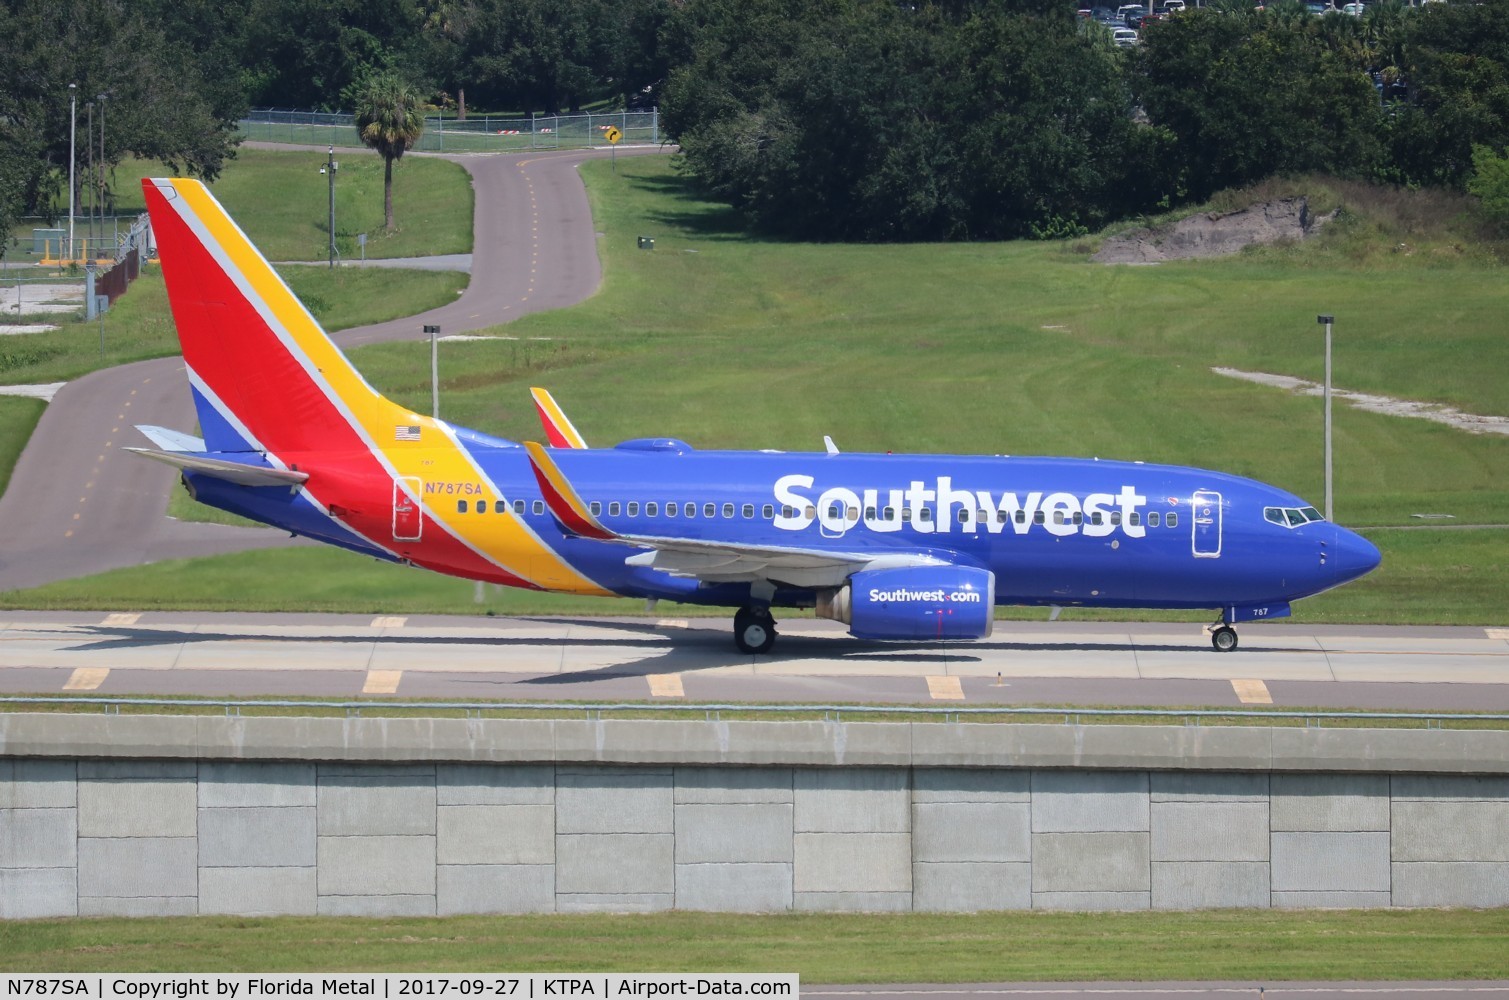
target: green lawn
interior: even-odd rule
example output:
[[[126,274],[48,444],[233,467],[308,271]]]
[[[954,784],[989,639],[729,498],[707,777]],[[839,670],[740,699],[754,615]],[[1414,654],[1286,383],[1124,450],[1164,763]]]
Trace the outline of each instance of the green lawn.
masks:
[[[804,983],[1058,981],[1235,980],[1270,985],[1279,981],[1500,979],[1509,977],[1509,910],[1347,911],[1093,914],[997,913],[958,915],[819,915],[739,916],[685,913],[644,916],[547,916],[425,919],[237,918],[43,920],[0,922],[0,972],[109,972],[517,971],[540,972],[618,971],[799,972]]]
[[[1509,341],[1500,330],[1509,305],[1505,270],[1487,255],[1427,243],[1397,254],[1361,219],[1344,220],[1313,244],[1256,251],[1221,260],[1132,267],[1089,264],[1088,242],[896,246],[789,244],[748,239],[727,210],[692,197],[665,157],[584,164],[605,271],[604,290],[578,307],[523,319],[495,332],[522,339],[442,345],[443,413],[458,423],[517,440],[540,436],[527,387],[548,385],[591,443],[650,435],[679,436],[700,447],[819,449],[825,432],[846,450],[1059,454],[1202,465],[1270,481],[1321,503],[1321,402],[1212,374],[1212,364],[1320,379],[1320,312],[1335,313],[1337,386],[1452,405],[1481,414],[1509,414]],[[1509,598],[1509,440],[1337,406],[1336,518],[1363,530],[1385,551],[1384,567],[1365,580],[1297,606],[1299,621],[1502,623]],[[2,598],[10,606],[220,606],[412,611],[471,608],[469,584],[404,572],[341,554],[265,553],[180,567],[151,567]],[[402,342],[359,349],[352,357],[371,382],[406,405],[428,410],[427,345]],[[622,604],[511,594],[488,599],[497,610],[620,612]],[[1414,513],[1439,513],[1493,529],[1404,531]],[[636,249],[638,236],[655,237],[654,250]]]
[[[0,495],[4,492],[15,464],[46,405],[43,401],[24,397],[0,396]]]
[[[357,234],[367,233],[366,257],[381,258],[469,253],[472,246],[473,194],[468,174],[457,164],[429,157],[405,157],[394,164],[395,232],[384,232],[382,157],[366,149],[337,150],[336,211],[337,250],[343,258],[358,259]],[[328,258],[329,192],[327,176],[320,172],[328,160],[325,152],[242,148],[210,189],[269,261],[323,261]],[[129,161],[117,168],[112,181],[121,215],[144,211],[140,177],[164,175],[161,165],[145,161]]]

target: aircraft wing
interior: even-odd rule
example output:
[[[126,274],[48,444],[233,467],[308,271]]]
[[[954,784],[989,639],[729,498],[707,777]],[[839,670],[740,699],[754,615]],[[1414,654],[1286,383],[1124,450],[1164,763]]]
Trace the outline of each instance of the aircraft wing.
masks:
[[[580,497],[543,446],[536,442],[525,442],[532,467],[550,511],[564,531],[574,535],[636,547],[643,550],[626,558],[626,563],[708,582],[745,582],[765,580],[798,587],[836,587],[854,573],[865,568],[942,565],[943,561],[924,553],[891,553],[880,557],[870,552],[764,545],[664,536],[619,533],[604,526]]]

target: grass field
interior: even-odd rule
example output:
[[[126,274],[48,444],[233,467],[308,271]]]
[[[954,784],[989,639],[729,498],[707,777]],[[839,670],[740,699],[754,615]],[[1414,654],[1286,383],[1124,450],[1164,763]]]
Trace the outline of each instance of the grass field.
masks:
[[[384,232],[382,157],[364,148],[337,151],[336,210],[337,249],[342,258],[359,258],[356,234],[367,233],[366,257],[387,258],[471,252],[472,190],[467,172],[452,162],[426,157],[405,157],[394,164],[395,232]],[[320,172],[327,159],[325,152],[242,148],[210,188],[265,256],[272,261],[325,261],[328,255],[329,190],[327,177]],[[142,176],[162,176],[162,166],[146,161],[128,161],[116,169],[112,182],[120,215],[145,211],[139,182]]]
[[[425,919],[203,918],[167,920],[82,919],[0,923],[0,972],[454,971],[636,971],[799,972],[804,983],[1153,980],[1238,980],[1272,984],[1279,981],[1509,979],[1509,910],[1352,911],[1095,914],[997,913],[962,915],[826,915],[738,916],[686,913],[646,916],[550,916]]]
[[[1213,375],[1217,364],[1320,379],[1322,358],[1317,312],[1335,313],[1337,386],[1454,405],[1481,414],[1509,414],[1509,339],[1501,335],[1509,288],[1491,255],[1427,233],[1399,252],[1397,230],[1355,211],[1312,244],[1264,249],[1221,260],[1127,268],[1092,265],[1078,244],[1024,243],[900,247],[771,243],[744,237],[727,209],[695,200],[665,158],[585,164],[606,276],[604,291],[579,307],[527,318],[495,332],[526,339],[446,344],[441,353],[443,408],[450,420],[517,440],[539,436],[527,386],[547,384],[591,443],[655,434],[681,437],[700,447],[816,449],[827,432],[846,450],[1060,454],[1197,464],[1271,481],[1319,503],[1322,497],[1321,402]],[[1299,621],[1502,623],[1509,593],[1509,440],[1337,406],[1336,518],[1366,532],[1385,552],[1384,566],[1366,579],[1297,606]],[[8,606],[212,607],[465,612],[472,607],[470,585],[336,553],[267,553],[132,570],[0,598]],[[373,384],[406,405],[428,408],[427,346],[391,343],[360,349],[352,357]],[[622,613],[629,604],[490,590],[485,607],[501,612]],[[1447,513],[1482,530],[1408,530],[1414,513]],[[636,249],[639,235],[656,237],[654,251]]]

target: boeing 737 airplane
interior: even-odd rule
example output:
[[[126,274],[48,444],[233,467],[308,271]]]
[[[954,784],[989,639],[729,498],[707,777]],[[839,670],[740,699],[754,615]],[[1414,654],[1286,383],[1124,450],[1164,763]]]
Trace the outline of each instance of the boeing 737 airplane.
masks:
[[[134,450],[180,468],[186,489],[204,503],[350,550],[463,578],[547,591],[669,600],[734,608],[734,641],[744,653],[767,653],[776,639],[771,608],[807,608],[848,625],[853,636],[878,640],[971,640],[991,635],[995,605],[1212,610],[1220,617],[1209,629],[1216,651],[1237,648],[1236,623],[1286,617],[1293,602],[1362,576],[1379,564],[1378,549],[1285,490],[1236,476],[1194,468],[1084,459],[840,453],[830,440],[824,453],[699,451],[676,439],[650,437],[592,449],[547,392],[534,392],[549,446],[495,438],[402,408],[370,387],[204,186],[190,179],[142,182],[203,438],[152,426],[140,428],[156,447]]]

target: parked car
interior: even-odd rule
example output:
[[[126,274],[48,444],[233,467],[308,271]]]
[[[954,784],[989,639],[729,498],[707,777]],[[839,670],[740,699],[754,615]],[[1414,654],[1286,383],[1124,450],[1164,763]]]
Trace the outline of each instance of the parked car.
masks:
[[[1119,47],[1132,47],[1138,44],[1139,39],[1137,32],[1131,28],[1114,28],[1112,33],[1114,44]]]
[[[1139,4],[1126,4],[1119,7],[1117,11],[1117,17],[1126,27],[1133,27],[1127,20],[1129,16],[1135,16],[1140,17],[1146,13],[1146,8]]]
[[[1365,13],[1366,7],[1363,3],[1354,2],[1345,4],[1342,8],[1343,13],[1353,16],[1361,16]]]

